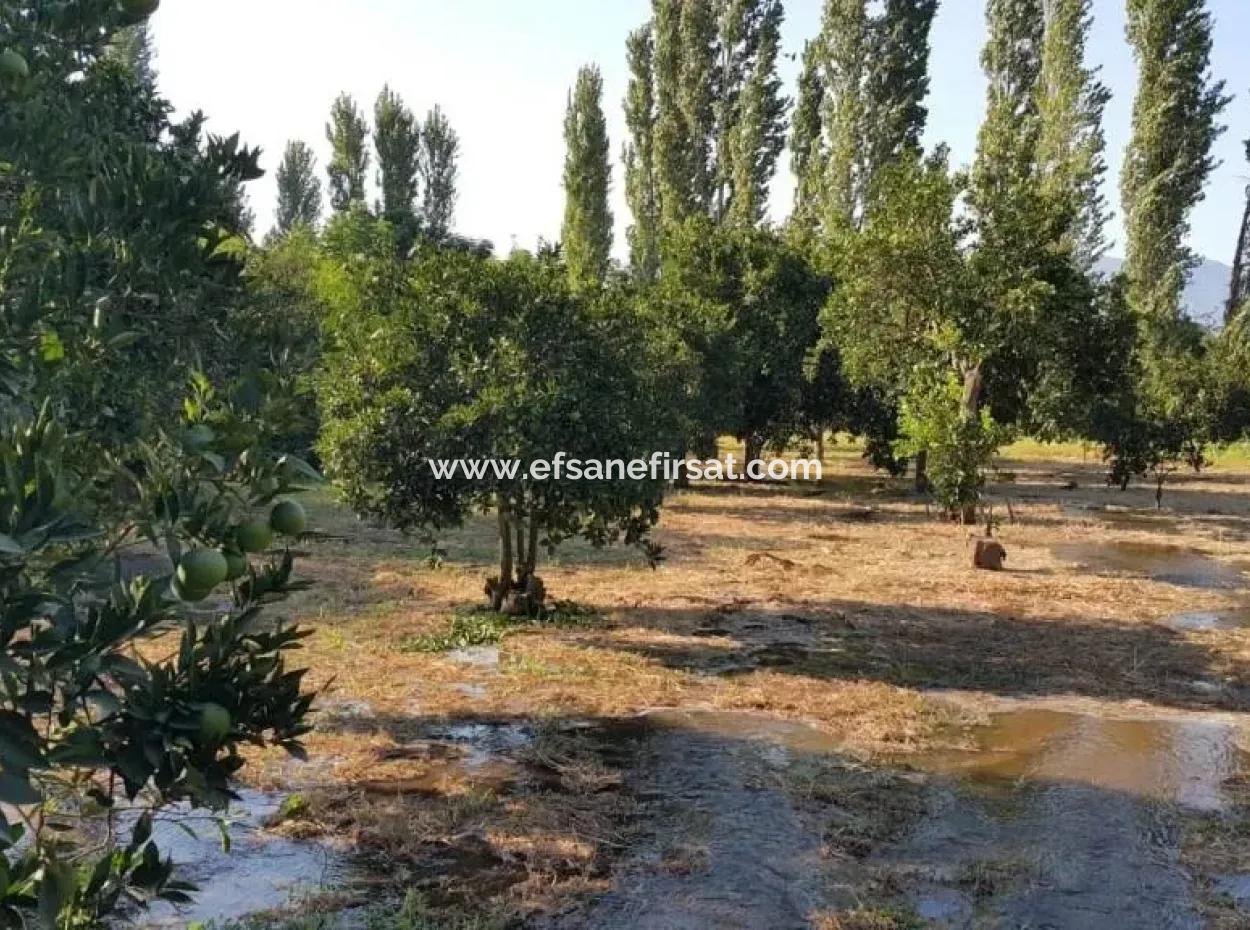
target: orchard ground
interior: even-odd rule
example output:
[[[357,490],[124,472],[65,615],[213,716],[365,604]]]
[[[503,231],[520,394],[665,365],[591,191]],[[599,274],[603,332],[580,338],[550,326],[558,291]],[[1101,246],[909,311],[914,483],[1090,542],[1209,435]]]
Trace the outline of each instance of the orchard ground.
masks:
[[[321,492],[307,502],[311,526],[331,537],[308,543],[300,568],[316,585],[276,608],[314,628],[303,657],[322,696],[308,764],[264,754],[245,770],[254,786],[295,794],[275,831],[289,838],[336,837],[356,850],[361,880],[296,901],[284,919],[313,924],[332,911],[410,894],[408,926],[709,926],[716,909],[741,907],[739,884],[765,908],[757,921],[801,920],[829,930],[969,925],[980,915],[1045,914],[1055,889],[1077,899],[1059,860],[1080,861],[1107,841],[1125,844],[1123,859],[1090,901],[1120,915],[1142,880],[1160,889],[1154,926],[1246,927],[1245,892],[1250,885],[1250,793],[1241,768],[1250,677],[1250,454],[1236,448],[1200,474],[1174,474],[1156,511],[1153,486],[1107,489],[1095,450],[1019,444],[1005,450],[988,497],[1008,562],[1003,573],[971,569],[967,528],[939,520],[909,483],[870,472],[852,445],[829,445],[823,483],[701,485],[671,495],[655,535],[667,558],[653,572],[634,551],[567,545],[539,571],[560,606],[550,623],[514,626],[474,613],[494,559],[493,521],[483,517],[439,540],[440,551],[359,521]],[[1067,814],[1037,812],[1037,791],[1060,790]],[[683,914],[656,914],[654,899],[689,902]],[[1068,834],[1091,813],[1105,833]]]

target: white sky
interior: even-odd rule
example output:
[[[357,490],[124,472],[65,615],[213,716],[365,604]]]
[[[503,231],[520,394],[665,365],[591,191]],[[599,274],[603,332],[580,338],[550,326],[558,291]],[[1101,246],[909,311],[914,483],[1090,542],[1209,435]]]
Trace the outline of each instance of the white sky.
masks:
[[[240,132],[247,143],[262,146],[268,176],[248,188],[261,234],[271,225],[274,194],[273,173],[287,138],[301,138],[313,146],[323,167],[328,153],[323,129],[331,100],[346,89],[370,115],[377,92],[388,81],[420,116],[438,102],[461,137],[460,196],[455,225],[463,234],[488,238],[505,250],[513,241],[530,248],[539,237],[558,239],[562,210],[562,122],[568,89],[581,63],[597,62],[604,71],[605,103],[615,157],[625,136],[620,104],[628,78],[623,52],[626,33],[649,17],[650,0],[216,0],[212,3],[165,0],[153,23],[161,90],[183,112],[203,108],[214,133]],[[1241,142],[1250,135],[1250,54],[1250,0],[1210,0],[1217,19],[1214,70],[1238,96],[1224,118],[1231,128],[1217,146],[1224,163],[1209,184],[1207,201],[1195,212],[1192,244],[1202,255],[1230,261],[1249,171]],[[957,163],[971,160],[984,104],[978,57],[984,34],[982,0],[944,0],[935,26],[929,142],[947,141]],[[1117,203],[1115,175],[1128,134],[1135,71],[1123,35],[1123,0],[1095,0],[1096,29],[1091,50],[1115,96],[1107,116],[1110,201]],[[821,0],[789,0],[783,39],[786,53],[796,53],[818,29]],[[618,157],[613,196],[618,232],[615,253],[623,255],[626,212]],[[791,180],[784,162],[774,186],[773,213],[778,220],[789,211]],[[785,61],[784,75],[792,91],[797,62]]]

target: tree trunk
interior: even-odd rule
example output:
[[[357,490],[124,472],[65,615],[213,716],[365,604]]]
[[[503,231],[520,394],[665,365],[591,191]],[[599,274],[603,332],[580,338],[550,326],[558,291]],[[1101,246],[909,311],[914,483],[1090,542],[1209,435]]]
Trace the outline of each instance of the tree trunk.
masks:
[[[499,540],[499,570],[498,583],[492,591],[488,588],[492,610],[501,611],[505,605],[508,593],[512,585],[513,565],[512,537],[507,504],[500,498],[497,512]]]
[[[979,408],[983,384],[983,377],[981,365],[976,365],[964,373],[964,388],[962,402],[962,415],[967,421],[979,417]],[[964,525],[974,525],[977,521],[977,499],[962,502],[961,521]]]
[[[822,468],[825,458],[825,433],[822,428],[817,434],[816,439],[816,448],[818,460],[822,463]]]
[[[930,486],[927,474],[927,462],[928,452],[924,449],[920,449],[916,455],[914,465],[915,472],[914,477],[914,489],[917,494],[925,494],[929,492]]]
[[[539,522],[536,515],[531,512],[529,524],[527,552],[524,571],[527,578],[533,577],[536,569],[536,555],[539,530]]]
[[[744,449],[743,476],[747,477],[745,470],[747,464],[760,458],[762,453],[763,442],[758,436],[750,435],[744,438]]]

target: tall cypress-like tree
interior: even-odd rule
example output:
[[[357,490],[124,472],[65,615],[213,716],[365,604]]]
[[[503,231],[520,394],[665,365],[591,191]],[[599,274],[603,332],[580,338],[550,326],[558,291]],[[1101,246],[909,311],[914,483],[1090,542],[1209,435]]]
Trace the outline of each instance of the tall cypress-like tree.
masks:
[[[686,124],[690,147],[687,158],[690,188],[695,208],[703,212],[711,212],[714,203],[716,176],[715,158],[716,108],[719,86],[717,71],[717,31],[716,0],[682,0],[680,18],[679,106]]]
[[[589,289],[601,285],[607,272],[613,238],[611,212],[608,205],[610,178],[608,133],[602,106],[602,77],[598,66],[592,65],[580,69],[573,89],[570,93],[564,125],[566,151],[564,171],[565,207],[562,234],[562,242],[572,285],[578,289]]]
[[[822,220],[827,230],[849,227],[856,222],[862,197],[860,166],[866,105],[864,86],[866,62],[868,20],[865,0],[826,0],[819,45],[823,52],[822,80],[825,90],[822,118],[825,138],[825,160],[822,183]]]
[[[988,83],[986,115],[979,132],[976,159],[972,170],[970,198],[976,210],[983,240],[1001,233],[1008,235],[1004,228],[1020,218],[1021,200],[1036,187],[1040,126],[1037,90],[1041,73],[1045,20],[1041,0],[988,0],[987,11],[988,37],[981,56]]]
[[[866,211],[876,173],[908,151],[918,151],[927,119],[926,99],[929,87],[930,32],[938,0],[889,0],[873,15],[866,0],[825,0],[820,34],[805,47],[791,145],[797,184],[794,220],[809,230],[821,225],[828,230],[858,226]]]
[[[1131,308],[1145,321],[1167,324],[1180,316],[1183,289],[1197,258],[1185,244],[1192,208],[1203,199],[1203,187],[1215,163],[1210,149],[1223,130],[1217,119],[1228,102],[1222,82],[1213,81],[1209,70],[1213,23],[1203,0],[1127,0],[1127,35],[1140,71],[1133,111],[1133,128],[1120,180],[1127,238],[1125,271]]]
[[[420,132],[420,146],[417,164],[418,173],[422,187],[421,213],[425,234],[436,241],[445,238],[451,231],[457,197],[459,138],[443,111],[436,105],[427,115]]]
[[[331,108],[331,116],[326,128],[326,136],[331,148],[331,158],[327,168],[331,206],[336,211],[343,211],[353,204],[366,202],[366,180],[370,157],[368,149],[369,128],[364,116],[360,112],[351,96],[345,93],[337,98]]]
[[[1037,159],[1044,194],[1061,213],[1065,244],[1086,271],[1092,270],[1107,248],[1104,231],[1108,217],[1107,203],[1100,190],[1106,172],[1103,112],[1111,94],[1086,62],[1086,47],[1091,24],[1091,0],[1050,0],[1047,7],[1038,96],[1039,131]]]
[[[865,108],[863,184],[866,195],[871,189],[875,174],[882,166],[892,163],[908,150],[919,151],[928,116],[928,109],[925,103],[929,90],[930,33],[939,0],[886,0],[884,11],[869,23]]]
[[[785,142],[785,121],[789,100],[782,95],[777,69],[783,8],[779,0],[736,0],[745,17],[740,28],[735,25],[730,35],[742,34],[740,53],[730,56],[722,52],[723,69],[720,75],[722,127],[717,157],[718,175],[716,215],[741,226],[755,225],[763,216],[770,184],[776,170],[776,163]],[[722,45],[727,44],[726,36],[722,36]]]
[[[385,85],[374,104],[374,142],[377,158],[377,183],[381,193],[379,213],[394,226],[401,250],[410,245],[416,233],[416,200],[418,193],[418,160],[421,141],[417,120],[398,94]]]
[[[656,172],[656,153],[655,142],[656,120],[654,56],[655,50],[652,26],[648,24],[632,32],[627,39],[627,59],[630,76],[624,107],[626,124],[630,137],[623,150],[626,198],[633,220],[627,231],[631,268],[640,281],[653,281],[658,273],[660,262],[660,208]]]
[[[825,88],[822,69],[823,53],[819,38],[805,42],[798,84],[798,94],[791,122],[790,150],[791,154],[791,167],[795,180],[795,197],[791,221],[806,234],[812,232],[819,221],[822,199],[824,152],[822,109],[825,96]]]
[[[283,236],[297,226],[315,227],[320,219],[322,200],[320,184],[315,173],[315,157],[311,148],[301,140],[292,140],[287,143],[282,160],[276,172],[277,192],[276,231]]]
[[[1226,309],[1226,323],[1231,323],[1235,317],[1250,305],[1250,184],[1246,190],[1246,201],[1234,256],[1229,299]],[[1250,162],[1250,138],[1246,142],[1246,159]]]

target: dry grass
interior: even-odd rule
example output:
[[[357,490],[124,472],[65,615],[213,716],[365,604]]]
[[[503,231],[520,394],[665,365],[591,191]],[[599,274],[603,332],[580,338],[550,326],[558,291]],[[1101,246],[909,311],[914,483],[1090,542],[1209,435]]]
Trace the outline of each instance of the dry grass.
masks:
[[[594,612],[585,625],[524,627],[502,639],[498,669],[404,649],[416,637],[443,634],[456,610],[477,602],[494,552],[490,522],[480,520],[439,543],[448,551],[441,567],[427,564],[428,549],[393,532],[366,527],[324,498],[312,502],[313,525],[337,538],[310,544],[299,569],[318,583],[281,609],[316,629],[304,655],[328,713],[309,741],[311,767],[265,755],[251,771],[264,785],[304,785],[310,808],[284,830],[350,837],[382,863],[393,880],[454,900],[468,887],[523,914],[603,886],[611,860],[630,843],[633,802],[624,781],[631,759],[611,746],[629,717],[659,705],[746,709],[809,721],[839,741],[851,758],[895,757],[943,738],[963,714],[925,692],[938,687],[1002,694],[1059,695],[1185,707],[1247,708],[1249,632],[1176,632],[1159,622],[1173,613],[1237,608],[1232,592],[1184,587],[1132,574],[1100,574],[1069,565],[1050,551],[1057,543],[1164,542],[1236,565],[1250,533],[1249,477],[1229,471],[1177,478],[1156,518],[1151,489],[1107,490],[1094,460],[1040,460],[1017,449],[1007,464],[1015,479],[991,489],[1010,570],[999,574],[969,570],[964,529],[932,519],[904,482],[871,475],[847,446],[832,448],[825,482],[818,486],[707,487],[673,496],[656,535],[668,558],[653,572],[632,552],[571,545],[541,570],[549,592]],[[533,743],[470,769],[420,751],[434,725],[466,721],[519,723],[536,729]],[[908,926],[866,913],[830,917],[829,928]],[[880,839],[877,825],[863,821],[845,844],[857,850]],[[862,796],[906,796],[892,783]],[[1218,689],[1194,690],[1194,680],[1217,683]]]

